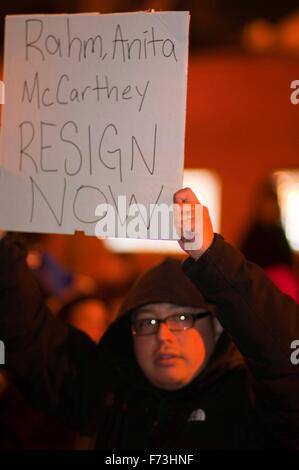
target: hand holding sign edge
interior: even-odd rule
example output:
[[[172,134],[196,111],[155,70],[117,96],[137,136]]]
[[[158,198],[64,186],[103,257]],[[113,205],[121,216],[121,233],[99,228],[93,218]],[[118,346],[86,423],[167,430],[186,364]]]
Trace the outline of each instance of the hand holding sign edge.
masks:
[[[214,238],[214,234],[208,208],[201,204],[192,190],[188,188],[183,188],[175,192],[173,199],[176,205],[181,208],[180,216],[176,218],[176,224],[178,233],[182,236],[179,242],[180,247],[189,255],[196,260],[205,253],[212,243]],[[186,222],[190,227],[192,231],[186,232]],[[185,237],[186,233],[192,234],[194,238]]]

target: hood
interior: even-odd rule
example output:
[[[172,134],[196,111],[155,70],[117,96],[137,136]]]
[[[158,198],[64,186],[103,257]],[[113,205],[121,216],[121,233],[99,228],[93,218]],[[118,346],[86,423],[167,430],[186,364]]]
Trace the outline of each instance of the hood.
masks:
[[[114,356],[116,361],[120,361],[123,369],[128,366],[134,368],[138,367],[134,355],[133,344],[131,332],[131,313],[138,308],[144,305],[151,303],[165,302],[183,306],[197,307],[209,311],[213,312],[213,306],[207,303],[201,293],[188,277],[184,274],[181,261],[173,258],[166,258],[163,262],[149,270],[138,279],[128,293],[120,309],[119,314],[117,319],[105,334],[101,340],[101,344],[108,348]],[[203,371],[204,375],[209,374],[207,368],[214,370],[219,368],[221,363],[227,367],[228,357],[231,357],[231,342],[227,337],[222,339],[211,357],[215,360],[209,361],[208,367]],[[221,353],[219,358],[218,349],[220,349]]]
[[[170,258],[166,258],[163,262],[149,270],[142,276],[137,281],[129,292],[120,310],[120,316],[127,314],[144,305],[151,303],[165,302],[185,306],[198,307],[202,309],[209,310],[209,306],[199,291],[195,286],[183,272],[181,263],[178,259]]]

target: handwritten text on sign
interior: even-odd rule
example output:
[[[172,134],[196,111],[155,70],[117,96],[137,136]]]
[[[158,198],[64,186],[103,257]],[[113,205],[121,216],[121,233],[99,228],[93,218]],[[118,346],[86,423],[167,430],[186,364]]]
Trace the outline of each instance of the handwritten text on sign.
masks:
[[[185,12],[79,15],[11,16],[6,18],[5,65],[6,103],[4,107],[1,160],[2,168],[1,178],[0,225],[5,229],[43,232],[72,233],[76,230],[83,230],[89,234],[95,234],[95,224],[106,214],[97,215],[96,207],[100,204],[114,206],[117,211],[119,197],[126,197],[127,209],[133,204],[141,204],[152,208],[161,203],[171,204],[173,193],[180,187],[182,179],[184,148],[188,31],[189,15]]]

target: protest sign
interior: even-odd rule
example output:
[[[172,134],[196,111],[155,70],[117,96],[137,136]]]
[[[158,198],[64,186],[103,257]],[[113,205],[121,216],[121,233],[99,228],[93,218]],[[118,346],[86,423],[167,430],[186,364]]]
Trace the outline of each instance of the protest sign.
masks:
[[[81,230],[90,235],[115,236],[130,236],[125,226],[134,217],[129,208],[141,205],[150,211],[140,238],[161,238],[161,234],[149,233],[152,217],[158,204],[171,205],[173,193],[181,187],[183,172],[189,16],[188,12],[149,13],[10,16],[6,17],[4,75],[5,91],[1,136],[0,227],[7,230],[55,233],[72,233],[76,230]],[[113,208],[122,225],[113,228],[108,222],[109,208]]]

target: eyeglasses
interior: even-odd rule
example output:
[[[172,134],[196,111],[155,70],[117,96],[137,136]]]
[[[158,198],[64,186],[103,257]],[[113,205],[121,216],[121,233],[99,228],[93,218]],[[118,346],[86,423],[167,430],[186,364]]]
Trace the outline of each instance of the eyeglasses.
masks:
[[[173,332],[177,332],[186,330],[192,328],[196,320],[209,316],[210,312],[207,311],[199,313],[181,313],[173,314],[163,319],[151,318],[137,319],[132,322],[132,334],[135,336],[143,336],[152,335],[157,333],[159,329],[159,325],[162,323],[166,324],[169,330]]]

